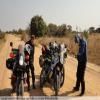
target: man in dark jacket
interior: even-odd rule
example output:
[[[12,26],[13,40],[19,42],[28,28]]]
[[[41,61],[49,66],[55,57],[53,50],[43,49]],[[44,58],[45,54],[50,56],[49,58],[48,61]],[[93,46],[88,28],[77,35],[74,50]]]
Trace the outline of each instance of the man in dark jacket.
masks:
[[[28,86],[28,90],[30,90],[30,79],[29,70],[31,70],[32,80],[32,86],[34,90],[35,88],[35,80],[34,67],[33,63],[34,61],[34,54],[35,48],[34,41],[35,37],[36,36],[32,35],[30,40],[26,42],[25,46],[27,46],[26,50],[29,54],[29,66],[27,68],[27,80]]]
[[[77,76],[76,74],[77,78],[76,85],[73,90],[75,91],[79,91],[80,86],[81,84],[81,94],[79,95],[83,95],[85,91],[85,83],[84,76],[86,67],[87,59],[87,43],[85,39],[84,39],[82,34],[77,34],[79,35],[75,36],[75,43],[78,43],[79,45],[79,50],[77,56],[78,63],[77,72]]]

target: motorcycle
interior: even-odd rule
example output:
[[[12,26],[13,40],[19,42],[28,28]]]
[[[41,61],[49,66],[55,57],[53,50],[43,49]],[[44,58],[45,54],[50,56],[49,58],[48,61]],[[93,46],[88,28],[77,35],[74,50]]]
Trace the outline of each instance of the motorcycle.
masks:
[[[57,53],[53,54],[52,54],[49,56],[46,55],[43,61],[42,66],[42,70],[40,76],[40,86],[42,89],[44,85],[47,81],[50,85],[51,83],[51,85],[53,88],[55,92],[56,97],[57,96],[60,88],[63,86],[64,82],[64,68],[62,64],[60,62],[59,54]],[[41,56],[40,56],[41,58],[43,57]],[[40,60],[39,62],[41,62]]]
[[[25,73],[25,68],[24,59],[22,55],[20,55],[19,60],[19,65],[16,67],[18,67],[17,69],[17,73],[16,77],[17,75],[16,80],[16,92],[17,96],[23,96],[24,94],[24,86],[26,78]]]
[[[26,71],[25,73],[26,69],[26,64],[24,60],[24,56],[21,54],[19,54],[19,50],[17,49],[12,49],[11,53],[10,53],[9,57],[6,61],[6,64],[7,68],[11,70],[12,72],[11,79],[11,83],[13,91],[11,92],[16,92],[16,95],[19,96],[23,96],[24,94],[24,84],[26,84]],[[29,61],[26,59],[28,59],[27,54],[25,57],[25,60]],[[16,59],[17,57],[15,56],[18,56],[18,59]]]

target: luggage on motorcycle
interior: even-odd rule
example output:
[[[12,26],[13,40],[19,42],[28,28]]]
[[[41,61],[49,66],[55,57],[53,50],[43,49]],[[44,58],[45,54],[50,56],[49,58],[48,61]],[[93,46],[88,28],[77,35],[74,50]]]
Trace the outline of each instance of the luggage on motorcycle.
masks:
[[[11,57],[9,58],[15,58],[18,52],[18,49],[12,49],[12,50],[9,56]]]
[[[9,57],[6,61],[6,67],[11,70],[13,70],[14,63],[14,59],[10,58]]]

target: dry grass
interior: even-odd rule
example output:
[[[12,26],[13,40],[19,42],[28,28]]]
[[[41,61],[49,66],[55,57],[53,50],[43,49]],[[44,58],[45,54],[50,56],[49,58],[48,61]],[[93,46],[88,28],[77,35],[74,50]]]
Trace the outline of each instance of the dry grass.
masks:
[[[0,52],[3,46],[3,42],[4,44],[3,40],[0,39]]]
[[[88,61],[96,64],[100,65],[100,34],[96,34],[94,35],[89,35],[88,42]],[[64,37],[60,38],[56,37],[44,37],[36,39],[36,44],[47,44],[52,41],[53,43],[53,41],[57,41],[59,43],[63,42],[68,45],[69,53],[69,54],[73,55],[77,54],[78,48],[76,44],[74,42],[74,38],[72,37]]]
[[[0,52],[6,40],[5,35],[6,34],[0,34]]]
[[[75,46],[76,44],[74,42],[74,38],[72,37],[40,37],[42,38],[37,38],[35,42],[37,44],[46,44],[46,45],[50,43],[48,42],[52,42],[57,41],[57,43],[65,43],[68,47],[70,55],[71,54],[76,54],[77,50],[77,46]]]
[[[88,59],[89,61],[97,64],[100,65],[100,34],[97,34],[89,36],[88,43]]]

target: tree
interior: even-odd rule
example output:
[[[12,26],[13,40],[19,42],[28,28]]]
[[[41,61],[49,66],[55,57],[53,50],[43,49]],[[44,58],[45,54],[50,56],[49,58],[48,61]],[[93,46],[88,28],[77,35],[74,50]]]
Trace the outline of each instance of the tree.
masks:
[[[45,35],[47,30],[46,24],[43,19],[42,17],[37,15],[38,16],[34,16],[31,20],[30,27],[30,34],[32,35],[33,34],[37,37],[39,37]]]
[[[96,31],[98,33],[100,33],[100,28],[97,28]]]
[[[63,25],[58,26],[58,29],[56,33],[57,36],[63,36],[67,33],[67,29],[66,24],[61,24]]]
[[[52,36],[56,35],[57,29],[57,25],[50,23],[48,26],[48,35],[54,35]]]
[[[71,25],[67,25],[67,30],[69,33],[72,32],[72,26]]]
[[[22,32],[24,31],[20,28],[17,33],[20,34],[24,33]]]
[[[17,34],[17,30],[13,29],[10,33],[12,33]]]
[[[95,31],[95,27],[90,27],[89,29],[89,33],[94,33]]]

